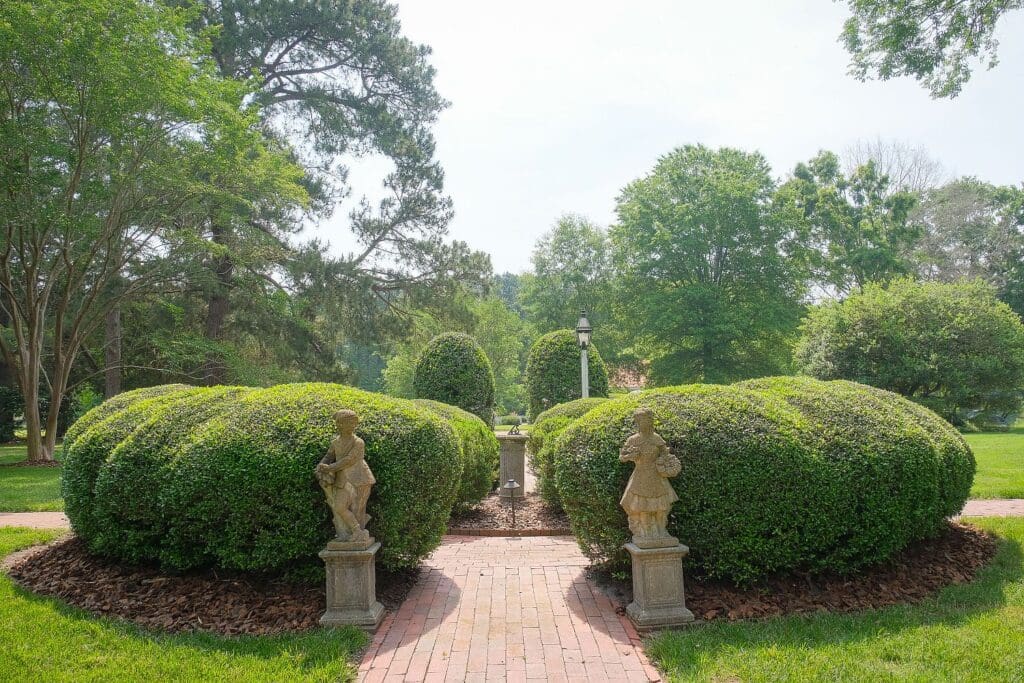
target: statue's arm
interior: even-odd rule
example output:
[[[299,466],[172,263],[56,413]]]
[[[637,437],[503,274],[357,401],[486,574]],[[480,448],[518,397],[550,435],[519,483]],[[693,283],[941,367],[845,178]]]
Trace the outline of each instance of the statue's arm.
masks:
[[[635,460],[636,455],[636,451],[632,443],[632,439],[628,439],[621,449],[619,457],[620,462],[630,462]]]
[[[361,441],[357,441],[346,456],[337,461],[337,462],[333,469],[342,469],[357,463],[365,457],[365,444]]]

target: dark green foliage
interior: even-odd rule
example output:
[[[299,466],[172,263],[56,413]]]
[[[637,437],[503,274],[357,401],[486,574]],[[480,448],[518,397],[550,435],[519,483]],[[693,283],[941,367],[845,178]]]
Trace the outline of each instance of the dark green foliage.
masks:
[[[16,416],[20,415],[23,408],[23,401],[20,390],[16,387],[0,386],[0,444],[13,441],[16,427]]]
[[[166,567],[182,570],[203,565],[245,570],[278,570],[313,559],[332,533],[329,510],[312,474],[335,432],[331,414],[344,407],[356,410],[362,419],[358,432],[366,443],[367,460],[377,479],[369,504],[370,530],[384,546],[377,559],[388,568],[413,566],[437,545],[445,529],[460,477],[459,442],[452,429],[430,412],[408,402],[332,384],[294,384],[262,389],[213,388],[201,389],[174,387],[169,393],[133,402],[122,394],[85,415],[83,429],[76,425],[64,469],[66,508],[74,528],[93,549],[124,560],[157,559]]]
[[[499,443],[491,427],[474,415],[455,406],[426,399],[417,399],[412,402],[436,414],[452,427],[460,443],[460,451],[462,458],[462,471],[461,480],[455,502],[456,509],[465,509],[479,502],[491,491],[497,479],[499,462]]]
[[[826,303],[812,310],[802,326],[802,337],[794,353],[801,372],[822,379],[847,379],[893,391],[925,405],[954,423],[971,422],[980,427],[1011,425],[1022,404],[1021,388],[1024,384],[1024,326],[1014,311],[996,298],[994,288],[979,281],[944,284],[897,280],[886,287],[872,285],[840,302]]]
[[[96,534],[95,517],[95,486],[100,470],[111,452],[141,424],[150,413],[166,403],[174,403],[195,390],[183,385],[163,385],[122,393],[89,411],[70,428],[65,436],[63,448],[61,488],[65,511],[75,532],[88,543]]]
[[[557,330],[541,336],[531,348],[527,366],[527,387],[529,398],[529,417],[534,420],[544,411],[557,405],[581,398],[581,378],[580,351],[575,333],[571,330]],[[595,397],[606,397],[608,393],[608,377],[606,367],[595,345],[591,344],[588,351],[590,396]]]
[[[707,575],[744,583],[781,571],[851,571],[887,559],[912,541],[935,533],[945,516],[960,509],[966,498],[974,457],[947,427],[895,397],[853,383],[816,381],[806,378],[773,378],[732,386],[691,385],[633,394],[606,402],[565,428],[553,444],[558,490],[582,548],[592,557],[624,562],[623,544],[629,536],[625,515],[618,502],[633,466],[618,462],[619,449],[633,429],[632,413],[640,404],[654,411],[656,428],[683,463],[682,473],[671,481],[680,498],[670,515],[669,530],[692,549],[688,565]]]
[[[238,398],[250,390],[239,387],[214,387],[188,390],[175,394],[175,400],[163,402],[148,409],[144,420],[110,452],[96,479],[93,514],[97,532],[89,541],[90,549],[95,552],[134,561],[159,559],[162,538],[167,531],[160,493],[170,471],[169,463],[182,452],[193,430],[207,421],[221,416],[235,406]]]
[[[575,420],[597,406],[605,402],[606,398],[595,397],[586,399],[579,399],[558,405],[539,414],[530,427],[528,447],[532,467],[537,479],[537,491],[547,503],[561,508],[561,503],[558,494],[553,465],[553,449],[551,445],[559,433]]]
[[[437,336],[428,343],[417,360],[414,378],[414,389],[417,397],[438,401],[459,407],[479,417],[487,424],[491,424],[493,420],[495,381],[490,363],[485,353],[471,336],[461,333],[446,333]]]

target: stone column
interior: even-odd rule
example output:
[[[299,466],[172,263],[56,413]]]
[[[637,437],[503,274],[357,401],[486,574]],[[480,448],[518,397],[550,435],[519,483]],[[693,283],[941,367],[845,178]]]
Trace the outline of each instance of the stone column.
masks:
[[[513,494],[509,489],[503,488],[509,479],[513,479],[521,486],[513,492],[517,499],[524,496],[525,484],[525,468],[527,435],[521,434],[496,434],[500,444],[499,460],[500,464],[499,473],[498,491],[501,498],[511,498]]]
[[[319,621],[326,626],[352,625],[371,631],[375,630],[382,620],[384,608],[375,596],[375,555],[381,546],[380,542],[373,542],[371,537],[371,543],[333,540],[319,554],[326,564],[326,587],[327,609]]]
[[[691,611],[686,608],[683,575],[683,559],[688,553],[688,547],[678,543],[667,547],[645,548],[631,542],[624,545],[632,559],[633,600],[625,610],[638,630],[648,630],[691,623],[696,619]]]

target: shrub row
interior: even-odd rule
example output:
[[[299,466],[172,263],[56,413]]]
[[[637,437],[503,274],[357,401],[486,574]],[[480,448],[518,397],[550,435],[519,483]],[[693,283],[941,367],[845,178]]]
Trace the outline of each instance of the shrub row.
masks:
[[[608,399],[598,397],[597,398],[579,399],[558,405],[539,414],[529,429],[528,449],[532,467],[537,479],[537,491],[547,503],[556,507],[561,507],[553,466],[553,456],[554,450],[551,445],[562,430],[578,418]]]
[[[492,490],[498,477],[499,457],[500,445],[492,429],[478,417],[460,408],[439,402],[425,399],[415,399],[414,403],[435,413],[453,428],[459,440],[462,468],[461,482],[456,496],[455,509],[465,509],[479,502]]]
[[[618,461],[619,448],[634,429],[631,416],[639,405],[654,411],[656,428],[682,462],[683,472],[671,482],[680,497],[669,518],[670,531],[691,548],[692,567],[708,576],[746,583],[776,572],[795,570],[848,572],[887,559],[914,540],[936,533],[945,517],[958,511],[965,501],[974,469],[973,455],[954,429],[927,411],[893,395],[849,382],[824,382],[803,378],[773,378],[732,386],[691,385],[650,391],[606,401],[563,429],[553,444],[557,488],[581,546],[594,559],[625,562],[622,546],[629,538],[626,516],[618,503],[633,466]]]
[[[275,386],[267,389],[158,387],[122,395],[95,408],[74,425],[65,444],[64,489],[66,510],[74,529],[95,552],[130,561],[155,560],[173,570],[210,566],[244,570],[276,570],[313,558],[332,534],[329,509],[313,476],[314,465],[323,456],[335,431],[331,415],[343,406],[357,411],[362,419],[358,433],[366,443],[367,460],[377,480],[368,505],[370,531],[383,543],[378,559],[386,568],[412,567],[440,543],[459,485],[462,468],[458,436],[436,413],[409,402],[338,385],[313,383]]]

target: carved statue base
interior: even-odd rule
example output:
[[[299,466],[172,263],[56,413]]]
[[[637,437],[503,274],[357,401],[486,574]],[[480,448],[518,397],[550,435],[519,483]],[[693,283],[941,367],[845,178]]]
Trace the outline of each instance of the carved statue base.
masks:
[[[382,545],[371,538],[369,542],[331,540],[319,555],[324,560],[326,567],[326,586],[327,608],[320,620],[321,625],[328,626],[353,625],[372,632],[379,626],[384,614],[384,607],[375,597],[375,555]]]
[[[520,498],[524,497],[525,477],[526,443],[529,438],[523,434],[498,434],[496,438],[500,441],[499,462],[499,483],[498,490],[500,498],[509,499],[513,497]],[[521,487],[513,490],[507,489],[502,486],[510,479],[514,479]]]
[[[677,543],[667,547],[643,548],[633,543],[627,543],[625,547],[632,557],[632,575],[634,599],[625,610],[637,629],[643,631],[693,623],[695,618],[692,612],[686,608],[683,577],[683,559],[688,553],[688,547]]]

